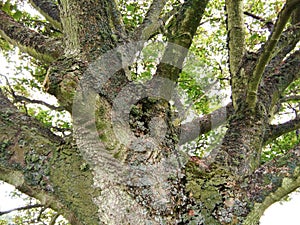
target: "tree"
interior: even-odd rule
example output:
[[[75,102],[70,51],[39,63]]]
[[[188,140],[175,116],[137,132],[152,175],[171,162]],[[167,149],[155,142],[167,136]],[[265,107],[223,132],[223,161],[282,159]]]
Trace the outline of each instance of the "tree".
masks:
[[[39,200],[41,204],[60,213],[73,224],[259,224],[259,219],[268,207],[300,186],[300,154],[295,132],[300,126],[298,116],[283,123],[274,123],[273,118],[289,106],[297,112],[296,105],[298,100],[300,54],[297,44],[300,37],[300,0],[288,0],[283,4],[279,2],[270,2],[265,8],[269,18],[261,17],[264,2],[254,1],[228,0],[224,2],[201,0],[169,1],[165,0],[141,1],[70,1],[32,0],[31,5],[45,17],[45,21],[40,21],[19,10],[17,6],[8,1],[1,3],[1,47],[7,50],[10,43],[31,56],[30,60],[36,64],[39,73],[33,73],[37,81],[44,83],[44,90],[56,97],[61,107],[47,106],[53,109],[69,111],[72,115],[74,131],[65,137],[56,133],[40,120],[12,102],[42,103],[19,95],[11,87],[3,88],[0,94],[0,124],[1,128],[0,145],[0,179],[14,185],[19,190]],[[188,57],[188,49],[202,60],[201,67],[207,66],[214,72],[201,78],[207,82],[211,79],[231,88],[231,103],[216,110],[207,108],[208,98],[202,96],[204,90],[198,87],[196,75],[182,69]],[[226,120],[226,129],[222,142],[206,156],[199,154],[191,156],[177,147],[184,144],[212,132]],[[189,122],[183,122],[181,97],[173,94],[178,86],[185,90],[195,112],[206,114]],[[215,30],[213,37],[221,46],[204,47],[210,41],[204,32],[205,26]],[[144,46],[157,40],[165,43],[149,49],[142,53],[141,61],[137,59]],[[219,52],[224,59],[219,64],[212,60]],[[156,56],[152,49],[161,49],[162,55]],[[263,28],[259,31],[261,24],[269,25],[270,32]],[[152,57],[146,62],[142,62],[148,53]],[[284,145],[290,150],[277,148]],[[208,142],[212,140],[212,136],[208,136]]]

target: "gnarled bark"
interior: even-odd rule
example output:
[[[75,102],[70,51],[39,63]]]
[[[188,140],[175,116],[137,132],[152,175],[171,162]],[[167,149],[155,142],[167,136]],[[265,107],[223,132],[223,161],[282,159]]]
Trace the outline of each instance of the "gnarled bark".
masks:
[[[47,1],[31,1],[50,17],[54,25],[60,22],[63,35],[63,44],[58,46],[45,37],[24,27],[0,11],[3,21],[0,25],[1,34],[13,43],[17,43],[24,52],[27,47],[35,49],[33,56],[51,63],[45,82],[45,89],[57,98],[62,107],[73,114],[74,133],[71,138],[65,140],[53,134],[37,121],[21,113],[0,91],[0,159],[0,179],[7,181],[29,195],[41,200],[42,204],[60,212],[73,224],[250,224],[258,224],[259,219],[265,209],[280,198],[299,187],[299,145],[287,154],[262,166],[260,159],[262,148],[269,141],[288,131],[300,128],[298,119],[279,125],[271,125],[271,119],[276,113],[275,107],[288,85],[299,78],[299,51],[295,51],[287,57],[299,40],[299,29],[296,24],[282,33],[290,38],[282,37],[277,41],[287,19],[292,12],[291,6],[298,1],[288,1],[282,12],[283,20],[279,19],[278,25],[266,46],[255,53],[245,52],[242,1],[227,0],[229,57],[233,103],[181,126],[173,123],[174,116],[170,109],[169,98],[160,99],[154,94],[131,104],[130,94],[147,89],[147,85],[132,85],[127,71],[133,57],[125,57],[119,52],[134,56],[148,39],[160,32],[172,43],[168,43],[161,61],[158,66],[153,80],[166,79],[159,91],[172,92],[177,84],[182,66],[209,1],[188,0],[178,6],[176,13],[166,20],[161,13],[167,1],[153,1],[142,23],[131,33],[125,29],[116,1],[86,1],[62,0],[58,7]],[[222,124],[227,123],[227,130],[221,145],[205,158],[191,157],[178,150],[178,145],[190,141]],[[109,52],[121,44],[126,44],[133,49]],[[124,123],[123,113],[127,116],[129,125]],[[98,56],[108,57],[104,64]],[[136,46],[127,44],[136,40]],[[167,33],[159,30],[164,26]],[[122,105],[126,110],[120,113]],[[272,55],[271,50],[277,52]]]

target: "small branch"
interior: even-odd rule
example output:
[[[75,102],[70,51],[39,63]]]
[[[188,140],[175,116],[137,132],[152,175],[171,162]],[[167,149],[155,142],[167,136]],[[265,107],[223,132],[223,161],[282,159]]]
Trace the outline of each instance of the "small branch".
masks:
[[[36,58],[48,63],[52,61],[56,58],[60,56],[63,52],[60,41],[53,39],[51,39],[32,30],[15,21],[14,19],[9,16],[4,12],[0,9],[0,21],[1,19],[0,28],[0,35],[6,40],[12,44],[19,47],[23,53],[25,52]]]
[[[244,14],[253,18],[262,22],[266,22],[266,20],[265,19],[261,17],[246,11],[244,11]]]
[[[274,125],[270,125],[264,137],[264,143],[266,144],[274,140],[282,135],[295,130],[300,129],[300,119],[298,116],[298,118],[291,120],[282,124]]]
[[[17,102],[22,102],[24,101],[28,103],[44,105],[45,106],[52,110],[61,111],[65,110],[64,107],[60,106],[58,106],[58,107],[47,103],[41,100],[30,99],[26,97],[14,94],[13,97],[14,97],[14,101]]]
[[[262,78],[262,76],[265,70],[266,65],[270,62],[274,48],[275,48],[281,34],[293,11],[297,6],[300,2],[299,0],[289,0],[285,5],[279,14],[277,20],[275,24],[274,29],[269,38],[258,60],[257,64],[255,68],[252,76],[249,83],[248,88],[247,96],[246,100],[250,109],[254,109],[256,105],[257,101],[257,94],[258,88]]]
[[[290,27],[285,31],[282,34],[274,50],[272,55],[273,57],[269,64],[266,66],[265,73],[266,76],[272,76],[276,70],[280,65],[287,54],[294,50],[296,46],[300,39],[300,24],[298,25],[294,25]]]
[[[179,12],[180,8],[181,5],[180,5],[176,7],[175,7],[170,11],[164,15],[161,19],[162,20],[165,25],[169,19],[177,13]]]
[[[57,213],[51,218],[51,222],[50,220],[49,225],[55,225],[56,220],[57,220],[60,215]]]
[[[46,207],[42,207],[40,210],[40,211],[36,220],[37,221],[39,221],[40,223],[41,219],[43,213],[47,208]]]
[[[28,98],[24,96],[17,95],[10,84],[7,77],[4,75],[0,74],[0,76],[4,77],[6,81],[10,93],[14,99],[15,102],[25,102],[34,104],[38,104],[43,105],[49,108],[50,109],[58,111],[61,111],[66,110],[63,107],[59,106],[60,107],[54,106],[52,105],[40,100],[33,100]]]
[[[54,1],[46,0],[30,0],[31,5],[41,13],[54,27],[60,30],[61,30],[60,15],[59,9],[57,5],[52,2]]]
[[[287,96],[280,99],[280,103],[292,101],[299,101],[300,99],[300,95],[295,95],[291,96]]]
[[[4,211],[0,212],[0,216],[11,213],[11,212],[15,211],[19,211],[26,210],[30,209],[43,207],[43,205],[39,204],[34,204],[36,205],[31,205],[17,208],[6,211]]]

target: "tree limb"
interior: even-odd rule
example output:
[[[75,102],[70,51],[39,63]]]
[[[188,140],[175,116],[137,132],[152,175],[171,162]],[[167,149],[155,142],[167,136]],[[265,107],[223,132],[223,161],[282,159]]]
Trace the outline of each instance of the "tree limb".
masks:
[[[47,107],[52,110],[60,111],[64,111],[65,110],[64,107],[59,106],[55,106],[47,103],[48,102],[41,101],[43,100],[30,99],[24,96],[18,95],[15,94],[14,97],[14,101],[17,102],[25,102],[35,104],[39,104]]]
[[[232,93],[233,105],[236,109],[237,105],[237,102],[240,97],[241,91],[246,87],[241,87],[241,85],[246,82],[241,82],[241,73],[240,69],[242,60],[245,52],[245,33],[244,29],[243,8],[243,0],[226,0],[227,22],[228,40],[229,56],[229,60],[231,79]]]
[[[274,29],[269,38],[259,58],[255,68],[252,76],[251,76],[248,88],[246,101],[251,109],[254,109],[256,105],[257,101],[257,93],[263,74],[265,70],[265,66],[270,62],[272,55],[273,51],[277,44],[281,34],[293,11],[297,6],[300,2],[299,0],[289,0],[285,5],[279,14],[277,20],[275,24]]]
[[[11,86],[6,76],[1,74],[0,75],[0,76],[4,77],[8,86],[10,94],[11,94],[14,99],[14,102],[25,102],[34,104],[38,104],[43,105],[49,108],[50,109],[58,111],[63,111],[64,109],[64,108],[59,106],[59,107],[52,105],[40,100],[30,99],[24,96],[18,95],[15,92]]]
[[[294,119],[289,121],[282,124],[274,125],[270,125],[264,137],[264,143],[266,144],[273,140],[274,140],[282,135],[295,130],[300,129],[300,118],[296,118]]]
[[[191,45],[196,32],[202,18],[208,2],[208,0],[203,1],[199,0],[194,1],[190,0],[187,0],[181,7],[177,14],[173,16],[171,20],[168,24],[167,31],[168,40],[169,42],[166,48],[160,64],[157,67],[156,76],[164,77],[172,81],[177,82],[182,68],[183,62],[186,56]]]
[[[134,35],[134,40],[147,40],[163,26],[162,21],[159,19],[161,12],[168,0],[153,0],[153,1],[148,10],[144,19],[143,23],[137,28],[135,30],[133,33]]]
[[[300,64],[300,50],[298,50],[290,55],[286,60],[281,63],[281,65],[273,76],[264,78],[264,80],[265,86],[261,88],[267,90],[268,94],[270,97],[271,108],[275,106],[285,90],[292,82],[300,78],[300,70],[299,72]]]
[[[263,18],[252,13],[245,11],[244,10],[244,14],[253,18],[262,22],[266,22],[266,19]]]
[[[97,208],[93,202],[94,190],[91,188],[93,184],[92,175],[90,170],[82,171],[81,167],[86,161],[82,158],[81,154],[74,143],[67,142],[55,135],[38,121],[20,112],[7,98],[0,89],[0,125],[1,129],[0,142],[0,179],[15,186],[19,190],[24,193],[41,201],[41,204],[51,208],[60,213],[73,224],[79,225],[78,215],[83,215],[87,209],[92,216],[85,219],[87,224],[96,224],[97,218],[95,214]],[[81,198],[75,196],[80,190]],[[81,207],[86,204],[90,207]]]
[[[0,21],[1,19],[0,28],[0,35],[5,39],[14,45],[18,46],[21,50],[21,51],[25,52],[38,59],[45,62],[50,62],[61,55],[62,53],[61,43],[58,40],[50,39],[30,29],[15,21],[9,16],[0,9]]]
[[[11,212],[15,211],[19,211],[26,210],[30,209],[43,207],[45,205],[40,204],[36,204],[34,205],[30,205],[22,207],[15,208],[10,210],[4,211],[1,212],[0,210],[0,216],[11,213]]]
[[[55,225],[57,218],[60,216],[57,212],[54,216],[53,214],[53,218],[52,216],[50,223],[49,221],[49,225]]]
[[[54,1],[48,0],[30,0],[31,5],[39,11],[54,27],[60,30],[61,30],[60,15],[59,9],[57,5],[52,2]]]
[[[252,221],[258,221],[268,207],[274,203],[280,200],[287,195],[292,192],[296,190],[300,185],[300,145],[296,145],[291,151],[289,151],[286,155],[280,156],[270,162],[263,165],[258,169],[251,175],[242,182],[241,186],[245,185],[247,188],[248,197],[250,202],[256,202],[255,209],[247,217],[245,224],[253,224]]]
[[[210,131],[225,123],[227,120],[232,114],[234,109],[232,103],[229,103],[229,104],[225,106],[220,108],[209,114],[202,116],[204,117],[197,118],[190,122],[181,125],[181,129],[179,144],[181,145],[193,140],[199,137],[199,135],[208,133]]]
[[[285,31],[282,34],[272,55],[273,57],[269,63],[266,67],[264,76],[272,76],[280,66],[283,60],[287,55],[289,53],[293,50],[299,41],[300,39],[300,24],[298,25],[294,25],[290,27]]]

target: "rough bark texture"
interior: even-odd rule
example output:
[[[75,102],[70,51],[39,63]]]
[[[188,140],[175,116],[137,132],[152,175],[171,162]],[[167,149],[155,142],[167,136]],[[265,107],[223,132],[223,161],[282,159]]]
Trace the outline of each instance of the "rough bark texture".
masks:
[[[138,93],[148,87],[141,85],[129,85],[128,67],[130,62],[128,55],[135,55],[149,38],[161,31],[171,43],[167,45],[154,77],[171,81],[163,84],[161,92],[170,97],[181,71],[182,66],[209,1],[197,0],[186,0],[167,20],[162,13],[167,1],[154,0],[140,25],[132,33],[126,30],[116,1],[88,1],[61,0],[57,6],[50,1],[31,1],[54,26],[64,33],[56,41],[30,30],[1,11],[0,35],[44,63],[50,63],[44,84],[47,92],[55,96],[63,107],[73,115],[74,135],[66,140],[53,134],[37,121],[19,111],[0,90],[0,179],[12,184],[23,192],[40,200],[43,205],[54,209],[63,215],[73,224],[201,224],[205,225],[230,224],[256,225],[264,211],[273,203],[300,186],[300,147],[296,146],[289,153],[261,166],[260,159],[262,148],[277,137],[300,127],[300,119],[296,119],[279,125],[270,124],[284,91],[291,83],[299,78],[300,59],[298,50],[292,52],[300,38],[300,30],[296,14],[299,10],[299,1],[289,1],[278,16],[277,27],[265,45],[256,53],[247,52],[244,41],[243,7],[242,1],[226,0],[229,60],[233,103],[180,127],[173,123],[174,116],[170,108],[169,99],[149,98],[140,99],[123,112],[128,116],[129,129],[135,138],[132,144],[121,139],[127,128],[122,122],[122,114],[115,115],[118,104],[125,107],[128,99],[118,95],[124,88],[129,93]],[[178,151],[178,145],[194,139],[221,125],[225,118],[228,128],[221,145],[207,158],[190,157]],[[99,56],[118,46],[133,41],[138,44],[126,51],[127,59],[120,52],[108,54],[109,63],[98,66]],[[292,25],[283,31],[284,27],[292,14]],[[107,80],[106,75],[113,72]]]

